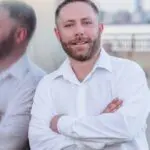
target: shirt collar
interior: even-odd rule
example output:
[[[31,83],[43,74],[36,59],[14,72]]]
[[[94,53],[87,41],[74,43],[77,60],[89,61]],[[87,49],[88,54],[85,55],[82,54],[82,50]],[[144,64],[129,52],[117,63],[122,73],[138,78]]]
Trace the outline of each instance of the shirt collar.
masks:
[[[26,54],[24,54],[17,62],[13,64],[6,70],[0,73],[1,78],[4,78],[8,76],[12,76],[15,77],[15,78],[20,80],[23,79],[23,78],[25,74],[25,73],[29,67],[28,60],[28,58]]]
[[[110,59],[111,56],[107,54],[107,53],[102,47],[100,54],[100,55],[95,65],[96,68],[102,68],[110,72],[112,72],[111,57]]]
[[[62,76],[67,80],[74,82],[78,82],[76,78],[75,73],[74,73],[70,64],[70,62],[69,58],[67,58],[57,71],[56,76],[53,78],[56,78]]]
[[[110,58],[111,56],[107,54],[105,50],[102,48],[100,54],[100,55],[95,65],[94,71],[97,67],[98,68],[104,69],[110,72],[112,72],[111,58]],[[55,78],[56,78],[60,76],[66,77],[68,79],[71,75],[72,77],[72,78],[76,79],[75,75],[71,67],[69,59],[67,58],[57,71]]]

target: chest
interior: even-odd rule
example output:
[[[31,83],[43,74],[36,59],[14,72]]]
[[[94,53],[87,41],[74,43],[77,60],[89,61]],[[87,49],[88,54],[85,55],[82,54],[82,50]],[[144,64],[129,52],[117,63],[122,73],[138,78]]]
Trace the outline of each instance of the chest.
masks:
[[[4,80],[0,80],[0,116],[2,117],[4,114],[7,108],[10,101],[14,101],[13,100],[16,95],[17,93],[18,95],[19,90],[19,86],[20,82],[17,80],[13,78],[8,78]]]
[[[62,83],[59,89],[57,84],[56,82],[56,87],[54,86],[51,93],[52,95],[53,102],[57,113],[60,114],[65,114],[75,116],[97,115],[99,115],[113,99],[112,88],[112,84],[111,80],[108,79],[110,78],[98,78],[98,81],[96,77],[95,80],[92,80],[89,82],[79,85],[72,84],[68,82]]]

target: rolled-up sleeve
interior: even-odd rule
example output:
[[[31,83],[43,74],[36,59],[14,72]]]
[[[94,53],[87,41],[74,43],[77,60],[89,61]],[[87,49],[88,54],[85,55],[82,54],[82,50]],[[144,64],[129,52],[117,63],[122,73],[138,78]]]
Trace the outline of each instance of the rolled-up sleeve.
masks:
[[[66,137],[63,135],[58,134],[54,132],[50,129],[50,122],[53,116],[56,115],[55,109],[52,102],[52,98],[50,92],[50,82],[45,79],[43,79],[38,86],[36,92],[34,99],[34,101],[31,114],[32,114],[31,121],[29,127],[29,138],[30,146],[32,150],[61,150],[66,149],[69,147],[73,146],[74,144],[73,140],[68,137]]]

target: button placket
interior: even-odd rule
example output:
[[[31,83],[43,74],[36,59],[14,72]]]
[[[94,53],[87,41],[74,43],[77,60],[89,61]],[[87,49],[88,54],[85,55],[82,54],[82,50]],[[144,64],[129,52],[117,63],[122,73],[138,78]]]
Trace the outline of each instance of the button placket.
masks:
[[[81,117],[86,115],[86,86],[83,84],[81,84],[78,88],[78,92],[76,104],[77,114],[78,117]]]

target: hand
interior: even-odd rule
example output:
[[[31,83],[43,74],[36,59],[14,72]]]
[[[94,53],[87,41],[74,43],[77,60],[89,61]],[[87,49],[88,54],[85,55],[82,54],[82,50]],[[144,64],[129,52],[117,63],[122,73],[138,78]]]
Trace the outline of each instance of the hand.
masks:
[[[123,102],[123,101],[117,98],[115,99],[109,104],[108,105],[102,113],[112,113],[116,111],[122,106]]]
[[[57,126],[59,120],[61,116],[64,116],[62,115],[57,115],[53,117],[50,123],[50,127],[52,130],[53,131],[59,134],[59,132]]]

